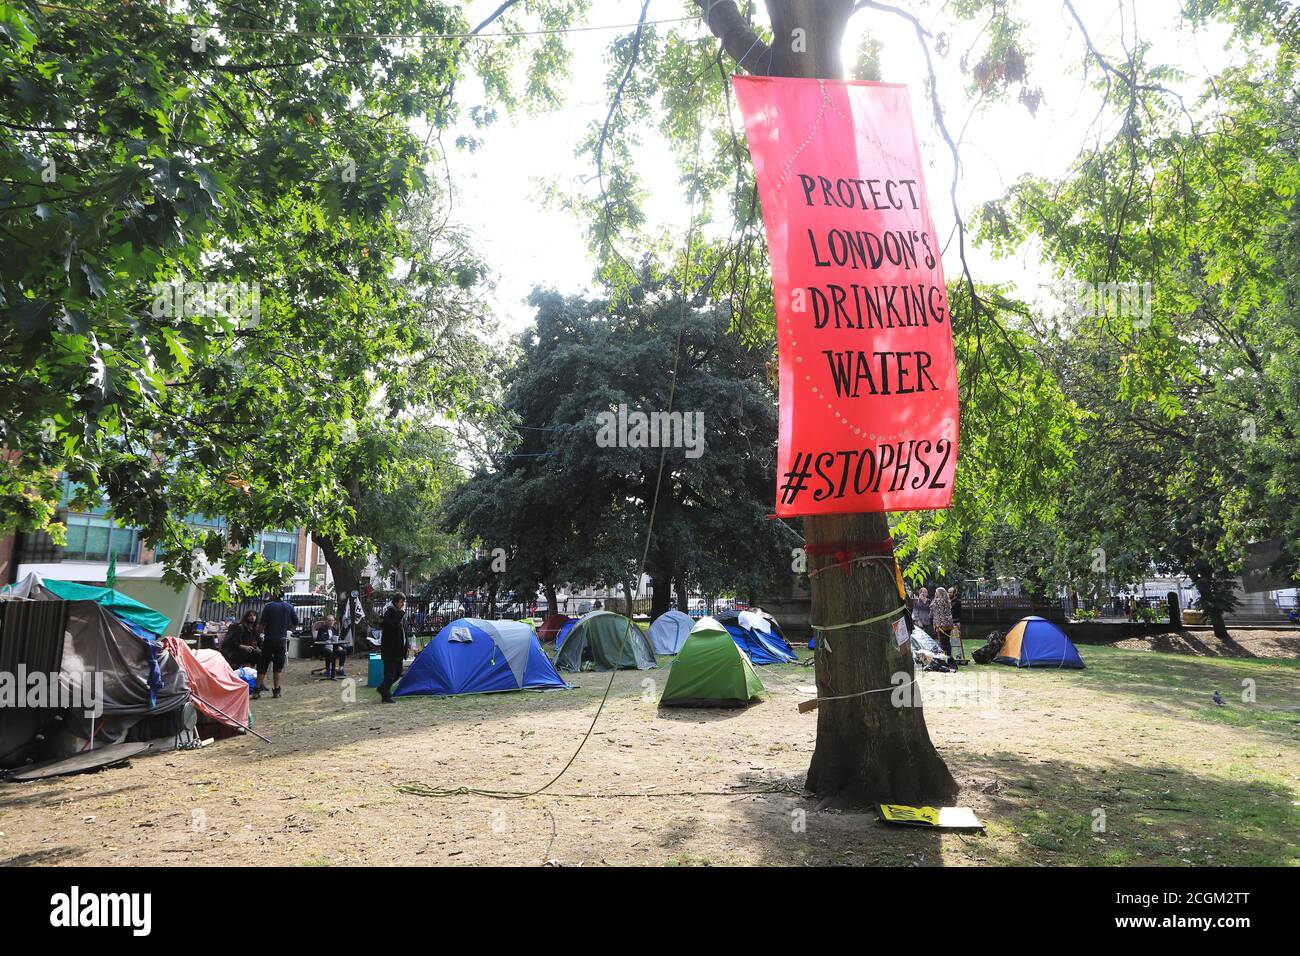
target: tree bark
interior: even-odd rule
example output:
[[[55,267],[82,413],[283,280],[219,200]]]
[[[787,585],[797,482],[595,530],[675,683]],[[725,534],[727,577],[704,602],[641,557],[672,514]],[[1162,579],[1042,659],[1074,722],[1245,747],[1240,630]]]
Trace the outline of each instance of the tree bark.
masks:
[[[1201,607],[1217,639],[1228,647],[1244,653],[1244,649],[1233,639],[1226,625],[1225,610],[1218,597],[1221,588],[1218,583],[1223,579],[1217,577],[1207,562],[1195,562],[1191,568],[1184,569],[1201,596]]]
[[[909,685],[915,676],[909,648],[898,649],[886,620],[869,625],[819,632],[816,653],[816,684],[819,699],[816,745],[805,786],[838,805],[860,806],[884,802],[929,803],[947,800],[957,792],[957,785],[930,740],[915,684],[900,692],[905,705],[898,706],[893,687]],[[819,545],[833,552],[849,542],[883,541],[889,538],[888,521],[883,513],[805,518],[812,576],[812,619],[819,624],[833,625],[869,619],[901,606],[891,563],[872,560],[845,568],[835,567],[836,555],[820,553]]]
[[[657,575],[651,578],[652,588],[650,615],[652,620],[657,618],[669,609],[671,598],[671,591],[672,577]]]
[[[362,562],[344,557],[339,551],[333,539],[313,534],[313,539],[320,548],[332,575],[336,598],[335,616],[338,623],[343,621],[349,595],[354,590],[360,590]],[[353,647],[356,654],[368,653],[364,631],[358,632],[354,626],[353,635]]]
[[[816,653],[816,683],[819,701],[816,744],[805,786],[832,804],[857,807],[881,802],[924,803],[947,801],[958,791],[957,783],[930,741],[918,693],[908,694],[910,706],[895,706],[892,679],[900,673],[910,682],[915,674],[909,650],[898,651],[886,620],[872,625],[821,632]],[[765,73],[775,76],[842,78],[840,47],[854,0],[767,0],[774,38]],[[811,575],[812,617],[816,624],[836,625],[869,619],[901,606],[891,565],[884,561],[870,561]],[[836,563],[835,550],[853,550],[855,544],[889,540],[888,520],[883,513],[807,517],[804,522],[812,572]]]

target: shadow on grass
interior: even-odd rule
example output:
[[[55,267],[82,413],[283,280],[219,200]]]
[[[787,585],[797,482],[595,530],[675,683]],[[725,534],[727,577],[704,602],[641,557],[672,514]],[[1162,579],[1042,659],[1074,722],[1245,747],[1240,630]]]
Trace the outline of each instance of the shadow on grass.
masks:
[[[1294,794],[1285,786],[1225,779],[1162,766],[1148,766],[1114,759],[1095,769],[1059,760],[1032,761],[1013,754],[982,755],[950,749],[944,754],[963,787],[954,804],[973,807],[987,829],[984,835],[882,826],[871,814],[828,814],[814,811],[812,799],[781,795],[756,798],[744,807],[746,841],[761,847],[766,865],[941,865],[946,862],[982,865],[1119,865],[1276,866],[1300,862]],[[798,831],[796,809],[806,811],[804,832]],[[996,793],[981,791],[994,781]]]
[[[1235,780],[1159,764],[1152,765],[1111,758],[1094,769],[1054,760],[1029,762],[1015,755],[1002,754],[979,761],[1000,785],[998,793],[988,797],[992,835],[1008,839],[991,841],[980,861],[988,863],[1086,865],[1280,865],[1297,862],[1297,813],[1291,788],[1261,780]]]
[[[1069,676],[1108,694],[1129,697],[1139,709],[1149,713],[1252,729],[1293,739],[1300,722],[1300,661],[1241,658],[1203,658],[1110,648],[1089,648],[1085,661],[1087,668]],[[1217,706],[1211,697],[1218,690],[1226,704]]]
[[[1272,737],[1293,739],[1300,724],[1300,660],[1210,657],[1200,658],[1188,655],[1085,645],[1079,649],[1086,666],[1084,670],[1020,669],[998,664],[973,665],[967,673],[998,675],[1006,688],[1019,682],[1049,691],[1056,681],[1094,688],[1098,693],[1125,698],[1138,710],[1153,717],[1194,720],[1261,731]],[[1211,697],[1218,690],[1226,704],[1217,706]]]

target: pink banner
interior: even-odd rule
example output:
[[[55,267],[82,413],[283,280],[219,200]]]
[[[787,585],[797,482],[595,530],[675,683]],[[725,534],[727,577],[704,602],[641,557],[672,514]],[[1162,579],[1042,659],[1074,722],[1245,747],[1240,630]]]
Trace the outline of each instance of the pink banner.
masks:
[[[906,87],[902,85],[768,77],[734,77],[733,82],[744,120],[763,211],[772,269],[780,365],[780,427],[776,512],[783,516],[947,508],[950,503],[956,463],[958,408],[956,369],[938,238],[932,223]]]

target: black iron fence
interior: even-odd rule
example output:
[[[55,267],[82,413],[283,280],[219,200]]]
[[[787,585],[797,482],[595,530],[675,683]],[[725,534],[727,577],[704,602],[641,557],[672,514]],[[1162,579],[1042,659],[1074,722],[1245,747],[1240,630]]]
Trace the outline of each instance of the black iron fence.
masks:
[[[1011,624],[1026,616],[1039,616],[1060,624],[1069,618],[1063,599],[999,595],[982,595],[962,598],[960,612],[962,622],[968,624]]]

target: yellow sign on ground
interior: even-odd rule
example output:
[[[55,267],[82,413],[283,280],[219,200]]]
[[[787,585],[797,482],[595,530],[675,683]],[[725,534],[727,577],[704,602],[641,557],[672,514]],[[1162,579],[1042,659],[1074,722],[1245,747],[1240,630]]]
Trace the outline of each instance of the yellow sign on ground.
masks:
[[[882,804],[878,806],[881,822],[891,825],[912,826],[931,828],[966,830],[984,830],[983,825],[969,808],[951,807],[936,808],[932,807],[918,807],[903,805]]]

